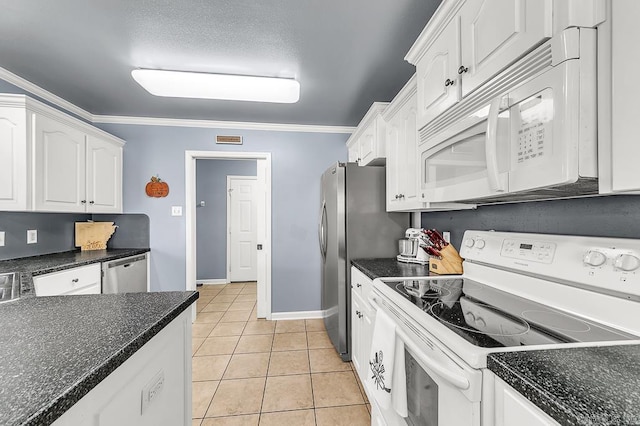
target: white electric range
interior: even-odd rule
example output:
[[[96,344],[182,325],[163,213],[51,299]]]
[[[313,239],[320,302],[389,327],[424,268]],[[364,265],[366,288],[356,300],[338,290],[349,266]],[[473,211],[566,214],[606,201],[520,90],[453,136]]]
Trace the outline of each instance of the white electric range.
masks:
[[[489,353],[497,352],[601,345],[640,344],[640,244],[639,240],[479,231],[466,231],[460,255],[465,259],[463,275],[375,280],[370,302],[375,309],[383,309],[396,323],[397,336],[405,345],[406,375],[409,417],[403,419],[393,408],[373,410],[373,422],[390,426],[412,424],[445,426],[454,425],[477,426],[481,424],[481,404],[483,388],[483,374]]]

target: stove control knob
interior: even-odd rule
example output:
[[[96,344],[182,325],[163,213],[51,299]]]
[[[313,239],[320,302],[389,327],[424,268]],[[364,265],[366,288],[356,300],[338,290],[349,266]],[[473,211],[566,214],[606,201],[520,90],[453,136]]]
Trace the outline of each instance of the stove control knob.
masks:
[[[600,266],[605,263],[607,258],[605,254],[599,251],[593,250],[589,250],[584,256],[583,261],[586,265],[595,266],[595,267]]]
[[[472,238],[469,238],[464,241],[465,246],[470,248],[474,246],[475,242],[476,241]]]
[[[626,254],[622,254],[617,257],[614,262],[614,267],[623,271],[632,271],[638,269],[640,266],[640,259],[634,255]]]
[[[480,249],[484,248],[486,244],[487,243],[484,240],[480,239],[477,240],[476,241],[475,246]]]

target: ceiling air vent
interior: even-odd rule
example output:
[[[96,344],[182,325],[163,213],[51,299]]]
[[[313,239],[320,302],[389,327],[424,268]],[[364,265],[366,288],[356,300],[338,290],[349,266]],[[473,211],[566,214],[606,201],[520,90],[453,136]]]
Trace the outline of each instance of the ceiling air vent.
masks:
[[[216,143],[219,144],[227,144],[242,145],[242,136],[225,136],[220,135],[216,136]]]

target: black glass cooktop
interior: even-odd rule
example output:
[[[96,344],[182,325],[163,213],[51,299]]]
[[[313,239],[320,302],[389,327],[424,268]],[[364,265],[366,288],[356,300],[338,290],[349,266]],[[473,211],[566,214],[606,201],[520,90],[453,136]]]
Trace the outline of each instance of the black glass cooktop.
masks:
[[[468,279],[458,278],[438,278],[429,280],[414,280],[382,281],[388,286],[425,312],[474,345],[489,348],[576,342],[600,342],[638,339],[639,337],[596,323],[496,289]]]

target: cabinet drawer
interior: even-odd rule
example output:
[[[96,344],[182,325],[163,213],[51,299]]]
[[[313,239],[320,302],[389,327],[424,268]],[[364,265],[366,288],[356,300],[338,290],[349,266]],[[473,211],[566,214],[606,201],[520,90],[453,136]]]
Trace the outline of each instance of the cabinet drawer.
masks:
[[[73,294],[101,294],[101,263],[96,263],[90,265],[34,277],[33,279],[36,296],[72,295]]]
[[[371,292],[373,283],[367,276],[358,269],[356,267],[352,267],[351,278],[351,286],[354,292],[359,295],[367,306],[369,305],[368,297]]]

